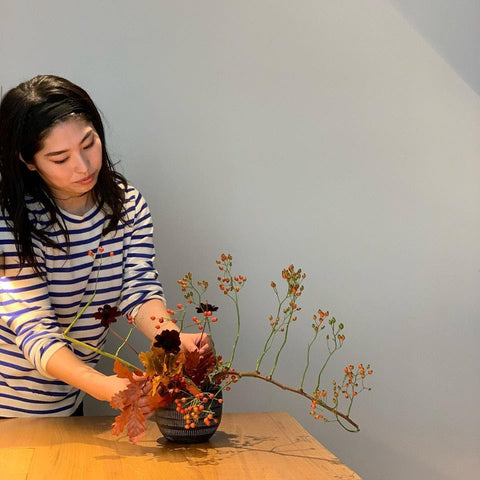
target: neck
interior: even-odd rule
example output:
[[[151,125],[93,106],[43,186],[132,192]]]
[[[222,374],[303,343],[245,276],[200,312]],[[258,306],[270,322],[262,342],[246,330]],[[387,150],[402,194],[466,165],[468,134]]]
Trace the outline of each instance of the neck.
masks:
[[[88,192],[80,196],[74,196],[66,198],[58,198],[54,197],[55,202],[59,207],[67,212],[72,214],[81,216],[87,213],[94,205],[94,200],[92,192]]]

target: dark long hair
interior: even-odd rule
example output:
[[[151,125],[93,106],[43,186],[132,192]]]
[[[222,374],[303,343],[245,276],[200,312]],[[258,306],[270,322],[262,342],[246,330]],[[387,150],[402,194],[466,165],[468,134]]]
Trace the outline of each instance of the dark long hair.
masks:
[[[52,199],[48,188],[36,171],[30,171],[24,163],[32,163],[35,155],[42,147],[42,141],[55,125],[65,120],[72,115],[77,115],[91,123],[96,131],[102,143],[102,166],[93,192],[96,202],[100,205],[109,219],[103,231],[104,235],[116,229],[119,222],[124,221],[122,215],[125,193],[121,185],[126,186],[126,180],[120,173],[116,172],[107,152],[103,125],[99,111],[86,91],[66,79],[51,75],[40,75],[19,85],[6,93],[0,105],[0,208],[13,233],[21,268],[28,264],[40,275],[44,275],[34,254],[32,236],[36,236],[50,246],[60,249],[60,245],[47,236],[46,232],[52,225],[57,224],[63,233],[68,246],[68,231],[59,217],[58,207]],[[49,216],[48,224],[40,228],[30,221],[26,201],[28,195],[43,205]]]

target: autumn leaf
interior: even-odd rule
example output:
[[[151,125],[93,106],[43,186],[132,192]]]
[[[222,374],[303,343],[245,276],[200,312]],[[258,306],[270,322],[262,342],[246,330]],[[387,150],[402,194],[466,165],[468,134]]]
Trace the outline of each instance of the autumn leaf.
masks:
[[[163,372],[163,355],[161,355],[161,352],[154,353],[149,351],[150,352],[144,352],[140,353],[139,358],[145,368],[146,374],[147,376],[152,377],[158,373]]]
[[[128,378],[130,381],[126,389],[116,393],[109,404],[114,408],[122,411],[115,419],[112,432],[114,435],[118,435],[126,429],[128,436],[132,443],[137,443],[143,436],[146,430],[146,425],[145,420],[151,416],[155,410],[160,404],[162,399],[158,396],[154,396],[146,394],[147,388],[145,378],[135,377],[131,371],[119,362],[115,362],[114,369],[117,374],[120,378]]]
[[[184,366],[186,375],[197,385],[201,386],[210,383],[209,380],[208,375],[216,369],[216,359],[212,351],[210,351],[206,354],[202,355],[197,351],[190,352],[186,352],[185,357],[185,362]]]
[[[116,359],[114,363],[114,367],[113,369],[119,378],[127,378],[131,381],[135,380],[133,374],[128,367],[127,367],[121,362],[117,359]]]
[[[188,392],[192,395],[195,396],[201,393],[201,389],[198,388],[191,380],[187,379],[187,380],[185,383],[185,387]]]
[[[115,435],[119,435],[126,428],[128,437],[133,444],[135,444],[143,438],[146,428],[145,418],[140,408],[134,404],[124,408],[120,415],[116,416],[113,426],[112,433]]]

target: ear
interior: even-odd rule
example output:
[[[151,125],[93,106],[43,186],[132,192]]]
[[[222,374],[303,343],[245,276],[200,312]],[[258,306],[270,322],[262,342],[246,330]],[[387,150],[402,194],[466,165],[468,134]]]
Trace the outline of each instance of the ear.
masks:
[[[24,163],[28,169],[32,171],[36,171],[37,169],[34,163],[27,163],[23,158],[21,154],[19,154],[19,157],[20,161]]]

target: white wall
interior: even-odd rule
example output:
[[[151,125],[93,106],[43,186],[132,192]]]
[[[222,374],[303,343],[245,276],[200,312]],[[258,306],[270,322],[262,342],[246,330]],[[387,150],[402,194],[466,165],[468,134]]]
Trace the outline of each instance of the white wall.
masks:
[[[294,381],[300,368],[304,337],[309,334],[310,313],[322,306],[346,324],[347,341],[340,362],[370,362],[374,365],[373,391],[359,398],[353,415],[363,429],[356,436],[310,420],[307,404],[288,394],[246,381],[238,384],[226,399],[227,410],[287,410],[324,444],[366,480],[473,478],[479,467],[478,350],[480,303],[480,98],[387,1],[265,0],[236,2],[191,0],[130,2],[117,0],[98,2],[0,2],[0,82],[4,90],[37,73],[56,73],[69,77],[89,90],[107,117],[111,150],[128,177],[143,191],[152,208],[157,227],[158,264],[171,304],[180,298],[175,281],[188,271],[215,278],[214,260],[222,250],[234,254],[238,271],[250,279],[243,293],[244,333],[237,364],[244,369],[252,369],[252,358],[260,346],[274,302],[268,286],[290,262],[302,267],[307,274],[304,313],[282,365],[285,379]],[[106,411],[95,403],[90,403],[90,414]]]
[[[480,94],[480,64],[476,59],[480,57],[480,30],[478,26],[480,17],[480,2],[476,0],[391,0],[392,4],[396,6],[413,26],[455,70],[476,92]]]

